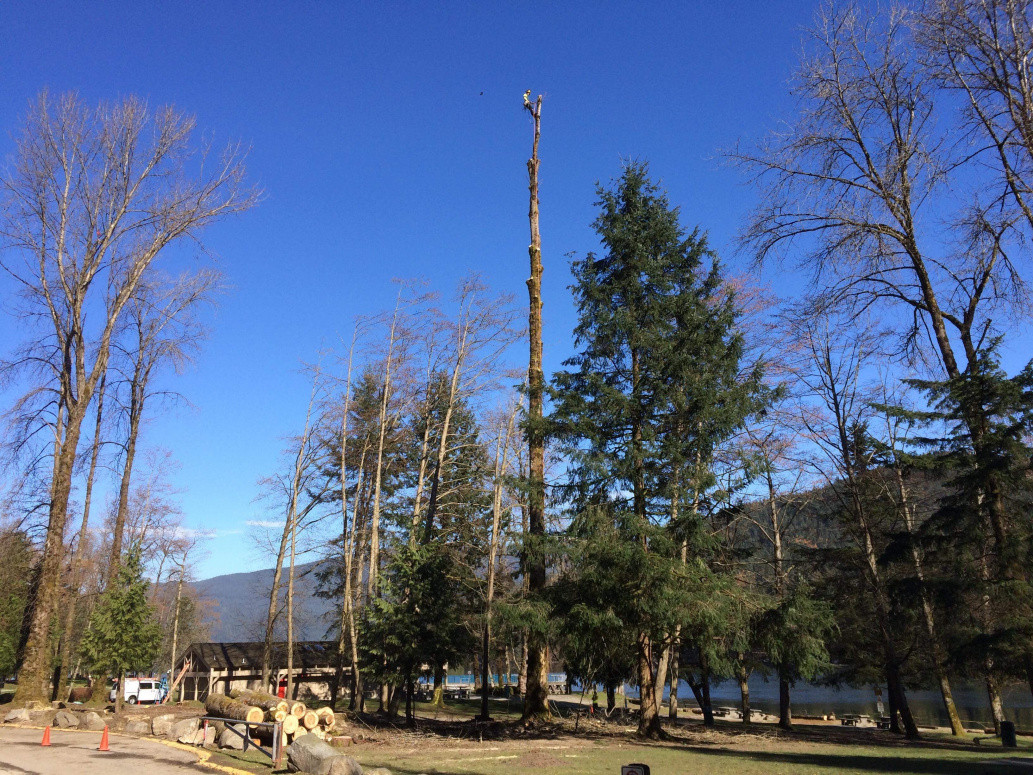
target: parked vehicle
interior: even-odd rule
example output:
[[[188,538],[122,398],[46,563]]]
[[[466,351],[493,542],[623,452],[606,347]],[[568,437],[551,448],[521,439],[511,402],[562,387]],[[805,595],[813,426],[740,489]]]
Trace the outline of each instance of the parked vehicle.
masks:
[[[140,677],[138,678],[126,678],[123,690],[123,698],[128,704],[147,703],[160,703],[164,698],[165,691],[164,680],[156,677]],[[109,701],[114,702],[117,696],[117,680],[109,693]]]

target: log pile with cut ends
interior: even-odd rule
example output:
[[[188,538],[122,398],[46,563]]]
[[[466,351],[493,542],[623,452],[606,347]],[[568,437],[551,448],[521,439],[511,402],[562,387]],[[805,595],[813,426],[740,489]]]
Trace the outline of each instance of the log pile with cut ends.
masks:
[[[319,724],[321,728],[328,732],[333,730],[336,725],[336,718],[332,709],[328,707],[322,707],[315,710],[319,718]]]
[[[212,693],[208,696],[205,702],[206,712],[212,716],[250,722],[260,722],[264,720],[265,714],[262,709],[224,695]]]
[[[245,690],[234,690],[232,696],[211,693],[205,701],[206,712],[212,716],[251,723],[262,722],[280,722],[281,745],[288,745],[300,736],[311,734],[325,740],[337,726],[335,714],[331,708],[308,709],[303,702],[289,702],[270,694]],[[263,727],[251,726],[249,730],[251,737],[257,742],[268,744],[273,740],[275,727]]]
[[[270,693],[251,690],[234,689],[230,694],[231,697],[247,704],[261,708],[263,711],[282,710],[286,714],[290,706],[286,700]]]
[[[309,709],[303,702],[295,701],[291,702],[267,693],[247,690],[235,690],[232,694],[233,702],[245,703],[263,711],[263,719],[256,719],[249,716],[248,721],[263,720],[270,722],[281,722],[281,742],[284,746],[288,745],[300,736],[311,734],[325,740],[337,726],[335,714],[331,708]],[[273,732],[271,727],[265,728],[252,727],[252,736],[258,740],[267,744],[272,740]]]

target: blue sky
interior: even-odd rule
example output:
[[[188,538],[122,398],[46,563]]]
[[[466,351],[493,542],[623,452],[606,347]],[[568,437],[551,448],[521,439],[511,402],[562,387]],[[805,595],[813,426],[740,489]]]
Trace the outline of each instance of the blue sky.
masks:
[[[251,145],[250,176],[267,194],[259,208],[207,231],[206,239],[231,287],[208,322],[213,333],[193,370],[168,383],[194,404],[151,420],[144,444],[166,446],[182,464],[176,478],[188,524],[219,529],[200,576],[265,566],[240,533],[248,519],[261,519],[256,480],[276,470],[286,436],[301,428],[308,389],[299,365],[350,331],[352,318],[391,306],[394,277],[423,276],[444,293],[467,270],[480,270],[493,288],[526,297],[528,225],[525,161],[530,151],[530,123],[520,104],[525,88],[544,95],[541,183],[547,373],[569,354],[573,319],[566,254],[593,249],[594,183],[618,175],[621,158],[647,158],[690,225],[700,224],[728,262],[744,268],[746,258],[733,256],[734,236],[755,195],[720,158],[720,149],[771,130],[790,108],[787,85],[814,2],[579,3],[29,2],[0,3],[0,154],[6,157],[28,103],[45,87],[56,93],[75,89],[88,102],[134,94],[196,114],[200,126],[220,143],[238,138]],[[15,319],[0,315],[0,347],[22,338]]]

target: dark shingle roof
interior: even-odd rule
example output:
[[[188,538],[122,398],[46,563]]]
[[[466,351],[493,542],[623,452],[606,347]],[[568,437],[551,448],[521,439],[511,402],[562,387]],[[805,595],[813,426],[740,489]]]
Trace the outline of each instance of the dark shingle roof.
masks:
[[[184,652],[184,656],[192,651],[204,665],[195,665],[194,669],[236,670],[249,671],[261,669],[264,642],[236,642],[234,643],[193,643]],[[336,661],[337,642],[329,641],[306,641],[294,643],[294,668],[301,669],[332,666]],[[286,667],[286,643],[277,642],[272,645],[271,666],[274,670]]]

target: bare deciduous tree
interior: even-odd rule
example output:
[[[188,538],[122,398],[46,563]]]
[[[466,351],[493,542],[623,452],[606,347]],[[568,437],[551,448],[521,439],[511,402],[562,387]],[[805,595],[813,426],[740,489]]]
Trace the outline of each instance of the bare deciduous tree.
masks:
[[[141,426],[148,400],[154,396],[152,378],[163,365],[170,363],[177,372],[188,363],[206,333],[196,318],[197,307],[210,300],[219,280],[219,275],[210,269],[172,279],[151,276],[142,279],[127,308],[126,342],[115,344],[128,371],[123,374],[123,389],[128,395],[123,407],[126,431],[123,447],[123,465],[108,565],[107,579],[115,578],[121,557],[133,470]]]
[[[82,518],[77,540],[72,552],[71,565],[69,576],[69,593],[65,602],[65,614],[61,634],[57,669],[60,671],[54,689],[53,699],[66,699],[68,695],[69,673],[73,631],[82,585],[82,569],[91,509],[93,489],[102,443],[102,431],[104,419],[104,404],[106,384],[106,376],[102,378],[97,390],[96,407],[96,418],[93,439],[91,443],[90,461],[86,477]]]
[[[977,365],[1006,314],[1025,314],[1026,288],[1012,254],[1016,245],[1016,211],[1026,207],[1029,174],[1024,124],[1029,122],[1026,99],[1027,11],[1022,4],[959,1],[941,3],[917,24],[920,46],[906,10],[866,14],[856,6],[822,7],[795,87],[801,108],[797,120],[756,149],[732,153],[763,186],[763,202],[746,229],[743,242],[762,259],[794,248],[813,277],[811,307],[819,313],[829,309],[856,313],[878,305],[896,327],[906,354],[933,363],[954,382]],[[991,585],[1019,577],[1013,527],[998,482],[989,479],[971,507],[984,523],[988,549],[986,581]],[[976,456],[987,456],[989,419],[977,400],[960,396],[961,413]],[[961,90],[970,103],[968,127],[937,113],[944,83]],[[986,179],[987,153],[998,162],[1001,178]],[[991,141],[971,143],[974,129]]]
[[[492,483],[492,507],[491,522],[486,563],[487,567],[487,575],[484,600],[484,618],[482,634],[481,666],[482,670],[482,691],[480,719],[484,721],[490,720],[489,705],[490,674],[489,663],[497,569],[502,543],[503,496],[510,465],[508,458],[517,415],[521,408],[520,403],[515,402],[496,430],[495,450]]]
[[[1029,3],[1018,0],[938,0],[927,5],[917,20],[918,41],[924,50],[926,61],[943,86],[959,91],[964,99],[963,118],[980,160],[992,168],[997,179],[981,209],[987,219],[1015,220],[1033,230],[1033,78],[1030,71],[1030,59],[1033,52],[1033,16]]]
[[[863,491],[867,460],[857,436],[862,433],[870,415],[870,397],[866,392],[861,373],[876,351],[870,333],[863,331],[852,336],[841,330],[834,331],[827,321],[807,322],[799,334],[809,352],[809,363],[798,373],[812,403],[802,408],[802,424],[820,456],[813,467],[826,481],[846,521],[847,531],[858,549],[867,592],[872,602],[883,651],[882,663],[893,706],[898,710],[908,738],[917,738],[919,733],[907,700],[901,670],[905,658],[894,630],[890,597],[879,559],[878,536],[880,532]],[[897,722],[895,714],[890,714],[895,729]]]
[[[143,102],[133,97],[91,110],[74,95],[53,98],[45,92],[29,111],[24,130],[17,140],[14,164],[0,179],[3,201],[0,231],[4,249],[0,263],[18,285],[25,314],[38,326],[50,357],[50,382],[65,417],[55,435],[55,461],[40,575],[18,691],[18,701],[46,699],[51,675],[50,628],[59,589],[69,497],[82,427],[99,383],[106,372],[118,323],[147,271],[166,247],[183,240],[196,240],[205,225],[253,206],[258,194],[245,186],[242,149],[231,146],[220,158],[192,148],[194,120],[167,106],[151,112]]]
[[[314,377],[302,434],[293,443],[293,461],[289,475],[276,477],[265,483],[272,488],[284,511],[284,519],[274,566],[266,621],[261,672],[263,686],[272,687],[272,663],[276,621],[280,613],[280,599],[284,561],[288,560],[288,572],[286,602],[287,634],[287,678],[289,695],[293,688],[293,665],[294,587],[298,529],[301,523],[319,506],[329,484],[324,477],[319,477],[317,473],[316,449],[312,442],[313,432],[313,410],[320,385],[320,376],[318,368]],[[313,478],[320,480],[319,485],[310,490]],[[308,496],[305,504],[301,503],[302,496]]]
[[[498,387],[499,379],[504,374],[501,364],[502,355],[523,332],[514,327],[516,314],[509,296],[491,296],[486,286],[475,275],[461,280],[456,295],[458,310],[457,319],[448,326],[450,335],[446,349],[450,356],[451,366],[444,401],[444,411],[438,431],[438,448],[431,475],[430,492],[424,520],[423,543],[428,543],[432,540],[442,476],[450,450],[450,433],[453,414],[461,401],[471,402],[486,390]]]

